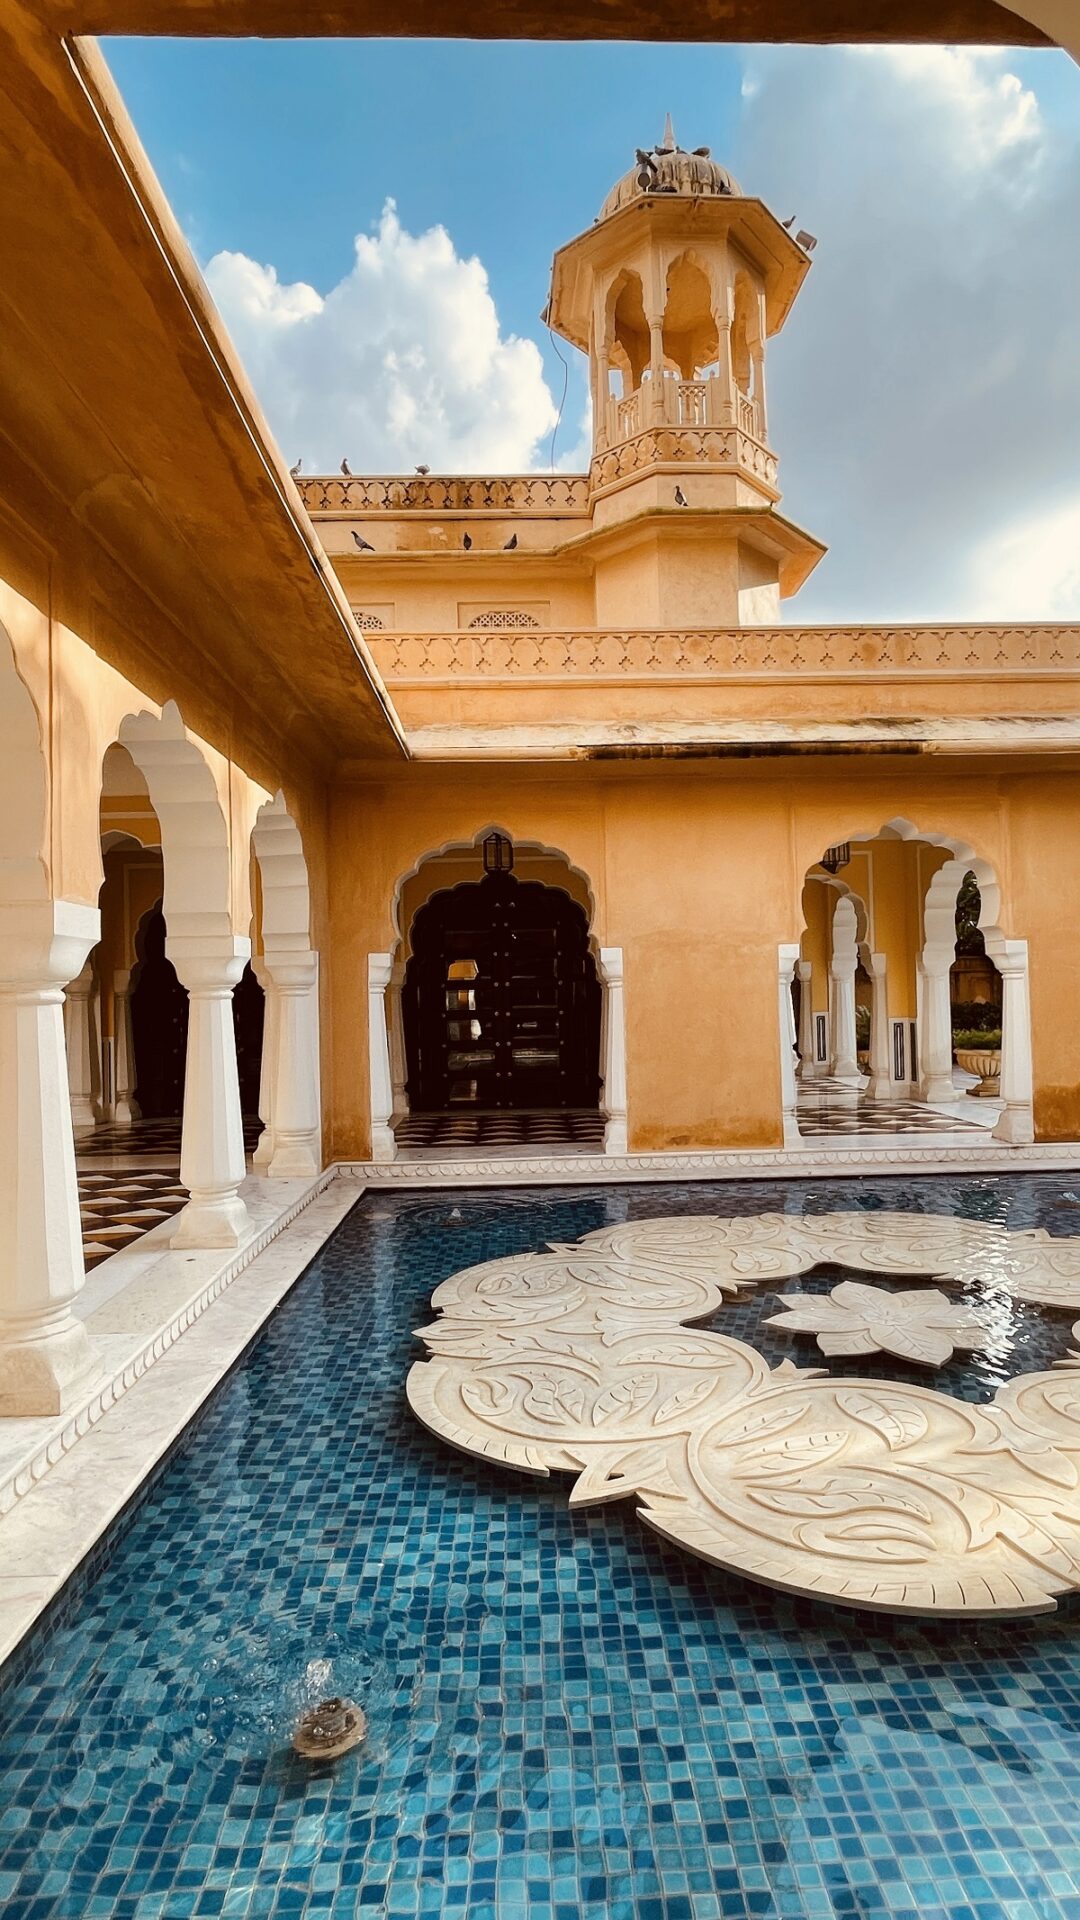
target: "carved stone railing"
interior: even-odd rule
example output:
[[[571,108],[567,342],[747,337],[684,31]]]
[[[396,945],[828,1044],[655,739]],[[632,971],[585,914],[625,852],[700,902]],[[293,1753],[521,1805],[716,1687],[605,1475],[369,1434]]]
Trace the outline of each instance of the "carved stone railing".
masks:
[[[661,382],[654,382],[646,375],[639,387],[622,398],[610,398],[605,416],[606,442],[611,448],[649,428],[737,428],[742,432],[763,443],[761,414],[758,400],[736,389],[733,398],[715,374],[687,380],[667,372]]]
[[[530,630],[368,634],[367,640],[380,672],[390,684],[503,680],[669,680],[879,677],[960,678],[1067,676],[1080,671],[1080,626],[841,627],[765,627],[705,630]]]
[[[586,513],[589,506],[589,479],[584,475],[554,473],[495,477],[417,476],[413,478],[369,476],[300,476],[296,482],[308,512],[358,514],[377,512],[392,514],[478,512],[502,513],[557,512]]]
[[[650,428],[594,454],[588,480],[593,493],[650,467],[740,470],[763,482],[768,489],[776,489],[778,470],[777,456],[753,437],[735,428],[695,428],[660,426]]]

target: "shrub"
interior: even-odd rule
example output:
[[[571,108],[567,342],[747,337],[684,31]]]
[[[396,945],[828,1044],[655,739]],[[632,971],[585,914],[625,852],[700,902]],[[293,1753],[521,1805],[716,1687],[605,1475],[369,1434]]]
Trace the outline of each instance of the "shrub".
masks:
[[[954,1050],[965,1049],[1001,1048],[1001,1028],[987,1029],[953,1029],[952,1040]]]
[[[954,1033],[958,1030],[969,1032],[983,1032],[1001,1029],[1001,1003],[974,1001],[957,1001],[952,1004],[951,1015]]]

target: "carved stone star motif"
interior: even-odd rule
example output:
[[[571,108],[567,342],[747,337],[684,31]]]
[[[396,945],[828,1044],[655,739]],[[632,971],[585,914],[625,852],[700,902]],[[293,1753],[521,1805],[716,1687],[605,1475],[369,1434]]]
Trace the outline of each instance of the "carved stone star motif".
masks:
[[[788,1333],[815,1334],[819,1348],[826,1356],[850,1356],[882,1351],[911,1362],[933,1367],[947,1364],[955,1348],[974,1351],[988,1344],[989,1331],[972,1311],[953,1302],[937,1288],[922,1288],[894,1292],[864,1282],[840,1282],[828,1295],[785,1295],[783,1313],[771,1317],[766,1323]]]

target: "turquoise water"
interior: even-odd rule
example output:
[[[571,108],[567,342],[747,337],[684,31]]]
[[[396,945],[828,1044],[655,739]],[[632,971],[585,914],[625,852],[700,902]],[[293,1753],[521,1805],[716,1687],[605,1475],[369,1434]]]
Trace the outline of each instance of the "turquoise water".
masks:
[[[460,1267],[639,1216],[896,1206],[1080,1232],[1080,1209],[1053,1177],[966,1182],[748,1183],[365,1198],[348,1216],[154,1483],[8,1674],[0,1698],[0,1902],[5,1920],[181,1920],[204,1915],[463,1916],[477,1920],[742,1920],[749,1915],[789,1920],[1080,1920],[1080,1634],[1076,1604],[1034,1622],[918,1625],[792,1602],[689,1560],[641,1527],[629,1503],[571,1515],[563,1482],[536,1483],[450,1452],[414,1422],[401,1389],[433,1287]],[[326,1679],[360,1699],[370,1718],[370,1741],[332,1766],[308,1770],[288,1756],[287,1726],[304,1689]],[[1070,1316],[1024,1308],[995,1354],[955,1359],[936,1384],[970,1398],[1068,1351]],[[715,1323],[779,1358],[799,1349],[757,1323],[776,1308],[775,1288],[722,1309]],[[860,1360],[860,1372],[905,1376]]]

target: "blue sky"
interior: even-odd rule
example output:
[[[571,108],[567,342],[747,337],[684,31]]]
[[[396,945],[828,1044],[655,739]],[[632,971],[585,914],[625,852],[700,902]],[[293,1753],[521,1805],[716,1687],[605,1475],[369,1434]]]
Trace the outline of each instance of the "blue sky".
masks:
[[[209,279],[288,455],[326,466],[347,452],[356,470],[405,466],[424,422],[439,415],[432,465],[542,464],[562,375],[539,322],[553,249],[591,221],[609,185],[671,114],[685,145],[709,144],[744,184],[821,236],[808,287],[769,359],[771,415],[788,512],[828,540],[834,552],[788,614],[809,619],[1080,616],[1080,73],[1063,54],[880,51],[384,42],[108,42],[104,48],[149,154]],[[559,450],[583,462],[584,383],[576,363]],[[354,273],[354,236],[371,238],[362,274]],[[392,198],[397,224],[377,224]]]

